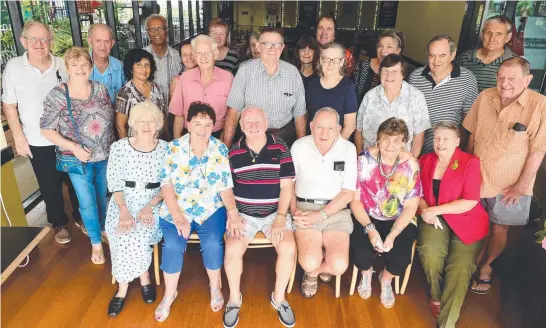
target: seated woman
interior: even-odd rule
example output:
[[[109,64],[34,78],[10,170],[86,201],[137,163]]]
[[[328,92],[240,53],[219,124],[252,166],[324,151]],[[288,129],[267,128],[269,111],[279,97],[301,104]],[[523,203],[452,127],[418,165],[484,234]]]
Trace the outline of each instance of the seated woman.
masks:
[[[132,108],[139,103],[149,101],[155,104],[164,114],[163,133],[161,137],[168,141],[167,116],[166,117],[167,104],[164,95],[159,85],[153,82],[155,73],[157,68],[153,55],[142,49],[132,49],[126,54],[124,62],[124,73],[128,81],[120,90],[117,95],[115,102],[116,118],[116,126],[119,138],[122,139],[128,136],[127,124]]]
[[[310,80],[317,76],[317,64],[320,58],[320,48],[316,40],[311,36],[307,34],[303,34],[298,41],[294,53],[294,64],[299,70],[306,90],[308,84]]]
[[[157,139],[163,125],[163,114],[157,106],[150,102],[142,102],[132,108],[128,123],[129,129],[133,131],[132,137],[122,139],[112,144],[107,171],[108,189],[114,195],[109,204],[106,220],[106,231],[109,241],[112,264],[112,273],[119,285],[118,290],[110,302],[108,309],[109,316],[117,316],[122,310],[125,300],[129,283],[139,276],[140,280],[142,297],[146,303],[153,303],[156,298],[155,287],[150,282],[148,271],[152,260],[152,246],[160,241],[162,236],[157,217],[160,204],[163,198],[160,189],[159,176],[164,160],[167,142]]]
[[[458,125],[441,121],[434,129],[434,153],[425,154],[420,160],[423,189],[423,197],[420,202],[421,216],[419,223],[418,250],[427,279],[431,286],[429,303],[432,313],[438,320],[438,327],[455,328],[471,277],[476,269],[477,259],[484,243],[484,238],[488,233],[489,222],[487,214],[480,203],[480,162],[478,158],[464,152],[458,148],[460,140]]]
[[[305,89],[305,93],[308,121],[312,121],[316,112],[320,109],[326,107],[330,107],[336,110],[340,117],[340,124],[342,127],[340,134],[344,139],[348,140],[356,128],[356,119],[358,108],[355,86],[350,77],[345,75],[347,67],[344,56],[345,48],[341,45],[335,42],[331,42],[321,46],[320,59],[317,65],[317,72],[319,76],[314,78],[310,81]],[[310,133],[309,125],[308,127],[308,133]]]
[[[89,81],[89,76],[93,68],[92,60],[87,49],[80,47],[72,47],[65,52],[64,60],[69,79],[67,83],[60,84],[51,90],[44,101],[44,112],[40,121],[41,134],[58,147],[58,152],[67,155],[72,155],[78,159],[81,166],[81,172],[72,172],[68,173],[75,190],[79,203],[79,210],[92,245],[92,251],[91,260],[93,264],[105,264],[105,258],[102,246],[105,224],[107,201],[107,182],[106,173],[110,147],[114,140],[113,128],[114,124],[114,112],[108,91],[104,85],[95,81]]]
[[[366,149],[358,158],[358,169],[357,188],[350,206],[355,218],[354,223],[354,231],[351,237],[351,255],[357,268],[362,271],[362,278],[358,286],[358,295],[364,299],[368,299],[371,295],[371,281],[373,269],[374,250],[383,254],[385,261],[385,268],[379,275],[381,289],[380,300],[384,307],[389,308],[394,307],[395,301],[391,283],[393,277],[402,275],[411,261],[412,247],[417,235],[417,229],[415,217],[422,191],[417,160],[408,152],[403,150],[403,146],[408,140],[408,129],[404,121],[394,117],[387,120],[380,125],[377,134],[378,146]]]
[[[233,185],[228,157],[228,148],[211,134],[216,118],[214,110],[207,104],[196,102],[191,104],[187,115],[189,133],[169,143],[167,149],[164,165],[160,177],[164,200],[159,213],[159,224],[164,236],[161,268],[164,272],[165,288],[165,295],[155,312],[156,321],[163,322],[169,315],[171,306],[177,295],[177,287],[183,263],[183,258],[189,236],[192,231],[196,231],[199,237],[203,259],[209,279],[211,298],[210,306],[214,312],[220,311],[225,303],[220,289],[221,269],[224,256],[224,234],[226,230],[226,214],[239,220],[232,189]]]

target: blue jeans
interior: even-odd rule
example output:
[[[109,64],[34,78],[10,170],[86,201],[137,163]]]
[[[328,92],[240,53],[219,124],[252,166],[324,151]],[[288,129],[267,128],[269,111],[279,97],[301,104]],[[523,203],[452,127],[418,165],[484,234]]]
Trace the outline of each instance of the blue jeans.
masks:
[[[195,230],[199,237],[201,250],[205,267],[210,270],[216,270],[220,269],[223,263],[224,251],[224,234],[226,230],[226,223],[227,215],[225,207],[221,207],[200,225],[195,222],[191,222],[190,233]],[[187,244],[187,239],[179,235],[174,224],[160,218],[159,224],[164,236],[164,241],[162,249],[162,258],[161,269],[168,274],[178,273],[182,270],[184,253],[185,253]]]
[[[96,162],[90,162],[86,163],[86,171],[85,175],[69,174],[79,202],[79,210],[84,224],[88,232],[92,245],[101,244],[101,231],[104,231],[107,205],[107,179],[106,175],[107,165],[107,160]]]

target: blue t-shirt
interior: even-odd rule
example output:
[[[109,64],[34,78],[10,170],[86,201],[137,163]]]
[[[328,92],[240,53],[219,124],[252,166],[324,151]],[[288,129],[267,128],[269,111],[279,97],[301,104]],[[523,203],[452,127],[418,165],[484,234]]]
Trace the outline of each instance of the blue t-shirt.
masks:
[[[344,76],[340,82],[335,87],[330,89],[326,89],[321,85],[319,76],[312,78],[309,82],[306,89],[306,101],[308,116],[308,121],[311,122],[316,112],[320,109],[326,107],[330,107],[336,110],[340,116],[340,125],[343,126],[344,119],[344,115],[357,112],[358,108],[355,83],[347,76]]]
[[[117,59],[109,55],[109,65],[105,71],[101,74],[96,65],[93,65],[93,69],[91,73],[89,78],[91,81],[95,81],[99,82],[104,85],[107,89],[111,100],[113,104],[115,100],[119,91],[125,83],[125,78],[123,70],[123,64]]]

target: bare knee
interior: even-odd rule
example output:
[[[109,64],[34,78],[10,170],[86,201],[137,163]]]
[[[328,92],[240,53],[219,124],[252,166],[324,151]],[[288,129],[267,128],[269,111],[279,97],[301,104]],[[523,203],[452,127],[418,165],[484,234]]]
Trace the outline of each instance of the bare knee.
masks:
[[[244,254],[246,250],[245,244],[243,240],[229,239],[227,240],[226,246],[225,257],[225,261],[238,260],[242,259]]]
[[[296,253],[296,244],[294,240],[293,239],[291,240],[283,240],[277,245],[276,250],[279,257],[294,257]]]
[[[326,262],[332,271],[331,274],[338,276],[338,275],[342,275],[346,270],[348,266],[348,257],[346,256],[342,256],[338,255],[329,257],[326,258]]]
[[[299,262],[301,266],[305,272],[312,272],[317,270],[320,266],[322,262],[322,256],[318,255],[310,254],[304,254],[299,256]]]

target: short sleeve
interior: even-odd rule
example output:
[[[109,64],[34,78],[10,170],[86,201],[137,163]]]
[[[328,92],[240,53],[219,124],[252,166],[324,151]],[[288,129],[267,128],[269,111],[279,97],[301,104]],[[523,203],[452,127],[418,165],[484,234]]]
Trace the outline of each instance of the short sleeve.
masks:
[[[476,157],[472,157],[467,163],[465,170],[465,175],[462,193],[462,199],[469,200],[475,200],[480,201],[481,174],[480,167],[480,160]]]
[[[535,133],[530,136],[530,152],[542,152],[546,151],[546,102],[545,97],[541,97],[542,101],[537,105],[537,109],[540,113],[540,119],[539,126]]]
[[[362,154],[357,157],[357,178],[355,182],[355,190],[359,192],[360,194],[361,190],[360,181],[362,178],[362,166],[363,168],[364,155]]]
[[[244,109],[245,105],[245,95],[247,79],[247,73],[249,65],[244,65],[235,76],[232,85],[231,89],[228,96],[227,102],[227,106],[235,109],[240,112]]]
[[[218,192],[233,188],[233,183],[231,173],[230,165],[228,157],[228,148],[222,142],[218,148],[220,155],[220,160],[216,168],[217,174],[219,174],[221,178],[218,182],[218,189],[217,187]]]
[[[298,159],[298,152],[297,150],[298,146],[301,142],[302,141],[298,142],[296,141],[292,146],[290,150],[290,152],[292,156],[292,161],[294,166],[295,180],[297,180],[298,172],[297,173],[298,165],[297,163]]]
[[[296,79],[295,84],[296,82],[296,88],[295,95],[293,96],[297,97],[295,104],[295,106],[293,109],[293,116],[294,118],[302,116],[306,114],[305,88],[304,87],[302,79],[300,74],[298,73],[294,78]]]
[[[44,111],[40,120],[40,128],[46,130],[58,130],[59,126],[60,118],[62,109],[66,108],[66,102],[64,93],[60,91],[59,87],[55,87],[50,91],[46,97],[43,102]]]
[[[463,116],[468,113],[471,108],[476,100],[478,96],[478,91],[477,80],[475,76],[471,71],[467,72],[470,74],[468,83],[467,88],[465,92],[465,97],[463,107]]]
[[[431,124],[427,105],[426,100],[422,92],[417,89],[412,90],[416,93],[416,100],[414,103],[415,107],[412,111],[418,114],[413,115],[413,119],[414,133],[416,135],[425,131],[430,128],[431,128]]]
[[[357,172],[357,158],[356,149],[352,142],[346,150],[345,172],[343,176],[342,186],[341,187],[348,190],[354,191],[356,190]]]
[[[118,93],[115,100],[115,112],[118,113],[128,116],[129,114],[130,108],[129,95],[129,91],[127,87],[123,87]]]
[[[174,161],[174,154],[178,151],[180,151],[179,146],[178,148],[179,139],[177,139],[169,143],[168,143],[165,155],[163,166],[161,170],[160,176],[160,180],[161,186],[172,184],[171,176],[173,171]]]
[[[423,195],[422,186],[419,168],[419,164],[416,160],[412,158],[409,163],[410,169],[406,178],[408,182],[405,199],[406,200],[416,197],[421,198]]]
[[[356,88],[355,84],[351,81],[349,81],[348,86],[348,88],[346,92],[345,106],[344,110],[344,114],[350,114],[358,112],[358,106],[356,92]]]
[[[124,187],[124,165],[123,158],[124,160],[123,151],[123,143],[125,139],[119,141],[112,144],[109,155],[107,169],[107,174],[108,190],[112,193],[123,191]]]
[[[175,88],[171,97],[171,100],[169,106],[169,112],[176,116],[182,116],[183,114],[184,101],[183,92],[183,73],[182,75],[177,81]]]
[[[18,102],[14,84],[13,81],[13,75],[14,65],[11,59],[7,64],[4,70],[2,77],[2,102],[8,104],[17,104]]]
[[[295,176],[295,169],[290,150],[284,141],[282,141],[281,144],[282,147],[280,157],[280,172],[279,177],[280,179],[287,178],[292,178],[292,180]]]
[[[476,131],[477,119],[477,113],[479,105],[483,96],[483,92],[482,94],[478,96],[478,97],[468,112],[463,122],[463,127],[471,133],[475,133]]]

